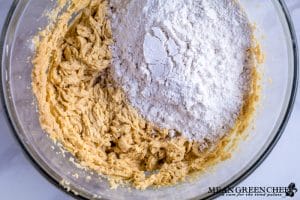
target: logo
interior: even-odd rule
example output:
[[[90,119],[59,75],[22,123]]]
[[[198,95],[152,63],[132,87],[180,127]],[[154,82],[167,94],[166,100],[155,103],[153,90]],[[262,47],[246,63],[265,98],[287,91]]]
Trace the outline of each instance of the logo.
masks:
[[[288,191],[286,191],[286,196],[293,197],[297,191],[297,189],[295,183],[290,183],[288,187]]]
[[[296,184],[292,182],[287,187],[281,186],[250,186],[246,187],[242,186],[232,187],[220,188],[222,187],[209,187],[208,189],[208,193],[219,194],[230,197],[294,197],[297,192]]]

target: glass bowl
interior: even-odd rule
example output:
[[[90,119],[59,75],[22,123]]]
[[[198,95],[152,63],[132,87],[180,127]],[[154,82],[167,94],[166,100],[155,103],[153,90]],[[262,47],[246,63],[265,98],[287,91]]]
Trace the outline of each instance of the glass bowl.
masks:
[[[209,192],[209,187],[219,187],[223,188],[237,184],[250,174],[266,157],[279,139],[285,127],[292,109],[296,92],[298,72],[298,62],[296,40],[292,24],[285,4],[279,0],[241,0],[242,5],[247,13],[251,22],[256,24],[256,36],[259,41],[266,56],[265,62],[259,69],[263,74],[261,82],[262,86],[262,95],[253,124],[254,128],[249,129],[248,137],[239,143],[238,148],[233,154],[231,158],[216,165],[213,170],[209,170],[193,182],[182,183],[172,187],[166,187],[158,189],[148,189],[143,191],[121,187],[114,190],[109,189],[108,183],[101,177],[91,171],[78,168],[75,159],[67,152],[61,152],[59,145],[55,144],[39,126],[38,115],[34,96],[31,89],[31,75],[32,65],[30,61],[34,52],[34,47],[32,43],[32,38],[39,30],[47,25],[47,19],[43,12],[55,7],[55,1],[43,0],[15,0],[11,8],[4,27],[1,42],[2,52],[1,61],[1,79],[3,95],[8,118],[21,145],[34,165],[39,169],[46,178],[56,185],[74,193],[79,198],[132,199],[162,199],[166,198],[177,199],[196,199],[213,198],[220,194]]]

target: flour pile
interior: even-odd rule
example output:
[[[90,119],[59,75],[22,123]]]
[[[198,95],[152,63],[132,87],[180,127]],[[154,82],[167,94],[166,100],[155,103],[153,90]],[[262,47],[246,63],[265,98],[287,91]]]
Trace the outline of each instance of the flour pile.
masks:
[[[114,78],[126,93],[129,101],[138,111],[145,118],[159,127],[170,129],[171,136],[177,131],[187,138],[200,141],[206,139],[210,141],[216,141],[233,127],[242,107],[244,95],[249,88],[250,71],[247,65],[247,49],[251,48],[251,40],[252,32],[247,17],[236,2],[229,0],[146,0],[112,0],[110,4],[112,11],[112,29],[115,43],[112,48],[113,54],[113,70]]]

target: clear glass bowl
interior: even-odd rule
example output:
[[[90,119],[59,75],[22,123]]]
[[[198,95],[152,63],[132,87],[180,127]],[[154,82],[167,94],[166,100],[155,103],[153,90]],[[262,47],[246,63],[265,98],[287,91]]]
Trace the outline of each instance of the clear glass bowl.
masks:
[[[30,59],[33,55],[33,46],[31,39],[39,30],[47,25],[47,19],[43,14],[45,10],[49,10],[54,7],[55,1],[43,0],[15,0],[12,6],[1,39],[2,53],[1,73],[3,95],[9,120],[21,145],[27,153],[35,166],[51,181],[57,185],[68,185],[67,189],[72,191],[82,198],[102,197],[106,199],[161,199],[168,198],[175,199],[212,198],[219,194],[208,193],[208,187],[214,186],[223,188],[237,184],[251,173],[264,159],[269,153],[279,138],[288,120],[294,101],[297,84],[298,62],[296,40],[289,14],[282,0],[240,0],[251,21],[255,23],[257,28],[256,35],[262,46],[263,51],[266,55],[266,60],[261,68],[263,72],[262,83],[262,96],[254,122],[255,129],[249,130],[249,136],[239,144],[238,150],[234,151],[232,158],[218,164],[211,170],[202,175],[195,181],[191,183],[183,183],[176,186],[157,189],[149,189],[142,191],[133,189],[129,192],[127,188],[119,188],[115,190],[110,190],[106,180],[88,170],[79,169],[69,159],[73,157],[67,152],[63,154],[58,151],[59,147],[53,143],[41,129],[39,124],[34,97],[31,88],[31,72],[32,66]],[[78,179],[73,174],[79,174]]]

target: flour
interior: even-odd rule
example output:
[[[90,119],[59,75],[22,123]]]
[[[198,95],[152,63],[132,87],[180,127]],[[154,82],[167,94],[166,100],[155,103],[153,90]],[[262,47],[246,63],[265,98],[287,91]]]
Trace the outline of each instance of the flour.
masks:
[[[244,13],[234,0],[126,0],[113,0],[110,2],[112,9],[112,27],[115,43],[112,48],[113,54],[113,73],[115,79],[125,91],[130,102],[139,112],[142,116],[159,127],[170,129],[170,136],[180,133],[189,139],[201,141],[206,140],[215,141],[227,132],[234,126],[243,104],[243,98],[249,87],[249,68],[246,64],[246,52],[251,46],[251,29]]]

